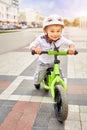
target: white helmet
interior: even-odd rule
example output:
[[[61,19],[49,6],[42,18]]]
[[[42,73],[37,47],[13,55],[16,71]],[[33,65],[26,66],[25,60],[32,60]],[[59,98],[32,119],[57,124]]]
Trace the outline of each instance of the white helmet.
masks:
[[[50,25],[55,25],[53,24],[62,25],[60,26],[64,27],[64,23],[62,17],[58,15],[54,14],[55,15],[51,15],[46,18],[45,19],[43,22],[43,29],[46,29],[44,28]]]

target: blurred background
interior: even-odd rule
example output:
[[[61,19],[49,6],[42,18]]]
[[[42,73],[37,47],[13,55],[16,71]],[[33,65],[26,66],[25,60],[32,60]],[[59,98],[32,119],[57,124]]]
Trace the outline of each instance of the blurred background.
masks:
[[[65,0],[67,1],[63,0],[0,0],[0,30],[6,30],[19,29],[36,28],[41,28],[42,26],[43,21],[45,17],[51,14],[55,14],[54,13],[61,15],[64,19],[65,26],[69,26],[83,28],[87,29],[87,11],[86,7],[87,3],[87,0]]]

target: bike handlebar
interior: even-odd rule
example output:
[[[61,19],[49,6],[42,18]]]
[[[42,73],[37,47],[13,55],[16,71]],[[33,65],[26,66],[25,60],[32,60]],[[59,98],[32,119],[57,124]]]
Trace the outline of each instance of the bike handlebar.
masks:
[[[68,55],[69,54],[68,51],[53,51],[49,50],[51,51],[42,51],[41,54],[56,55]],[[34,51],[36,50],[32,50],[31,54],[32,52],[32,55],[38,54]],[[74,55],[77,55],[78,53],[78,51],[76,49]]]

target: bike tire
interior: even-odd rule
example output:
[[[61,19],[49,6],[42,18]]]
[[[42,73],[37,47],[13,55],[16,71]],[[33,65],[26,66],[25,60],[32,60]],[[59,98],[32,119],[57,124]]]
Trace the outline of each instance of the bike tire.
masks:
[[[55,114],[57,118],[58,121],[63,122],[67,119],[68,113],[68,104],[67,95],[62,86],[58,84],[55,86],[55,101],[54,108]]]

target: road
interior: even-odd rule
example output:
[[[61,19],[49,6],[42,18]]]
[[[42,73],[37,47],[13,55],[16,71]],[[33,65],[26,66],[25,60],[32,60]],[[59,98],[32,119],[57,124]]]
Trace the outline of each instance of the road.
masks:
[[[23,47],[29,44],[38,34],[42,32],[42,29],[39,29],[35,28],[37,29],[31,28],[33,29],[29,28],[31,29],[25,29],[14,31],[11,32],[13,33],[6,33],[0,34],[0,54],[10,51]]]
[[[32,42],[32,40],[36,37],[41,33],[42,33],[42,29],[35,28],[31,28],[29,29],[25,29],[14,31],[11,32],[13,33],[6,33],[0,34],[0,54],[10,51],[26,46],[31,42]],[[79,42],[80,40],[80,44],[82,42],[86,42],[87,40],[87,31],[85,30],[81,30],[77,28],[71,29],[73,28],[68,28],[67,30],[66,26],[64,30],[64,35],[68,38],[72,39],[74,42]]]

